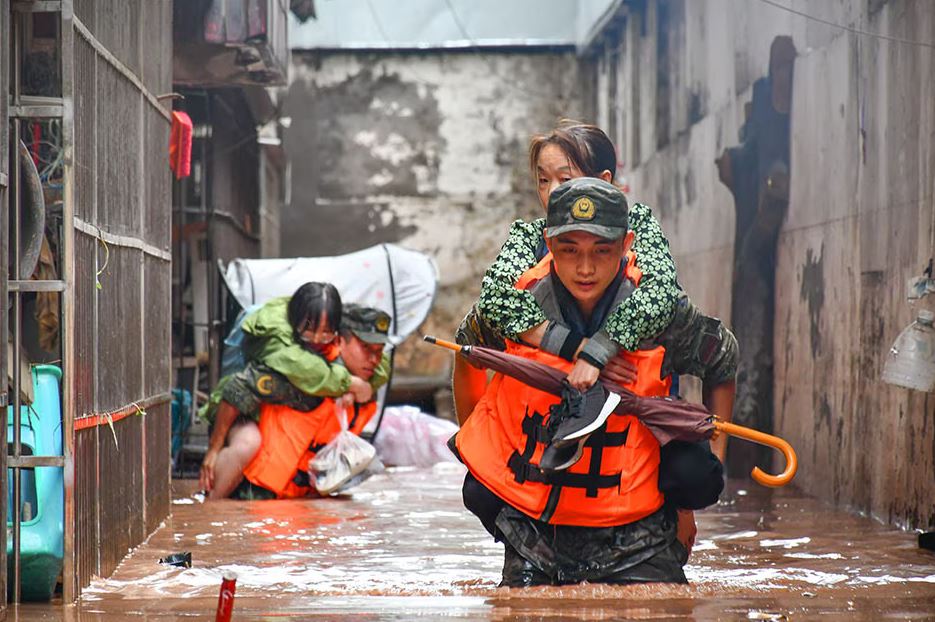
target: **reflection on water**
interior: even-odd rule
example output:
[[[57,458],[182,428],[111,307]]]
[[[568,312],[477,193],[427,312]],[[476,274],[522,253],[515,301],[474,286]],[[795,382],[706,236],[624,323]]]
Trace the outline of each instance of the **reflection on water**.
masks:
[[[935,556],[917,549],[914,535],[887,529],[869,520],[840,513],[789,490],[774,491],[733,482],[718,507],[699,513],[699,539],[686,573],[692,585],[580,586],[545,587],[522,590],[497,588],[503,550],[460,505],[461,469],[458,465],[442,465],[430,470],[397,469],[375,477],[347,497],[324,500],[197,503],[181,493],[165,526],[121,564],[112,578],[94,581],[77,607],[64,608],[25,606],[11,612],[10,620],[212,619],[222,573],[231,570],[238,574],[235,618],[294,617],[337,620],[661,620],[796,620],[817,617],[846,620],[935,620]],[[160,556],[191,549],[194,566],[188,570],[157,565]]]

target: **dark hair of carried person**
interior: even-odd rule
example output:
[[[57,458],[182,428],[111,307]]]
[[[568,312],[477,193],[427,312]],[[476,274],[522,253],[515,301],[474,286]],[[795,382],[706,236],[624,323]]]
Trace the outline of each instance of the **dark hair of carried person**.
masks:
[[[562,150],[572,163],[587,177],[599,177],[604,170],[611,171],[611,182],[616,174],[617,162],[615,147],[605,132],[596,126],[569,119],[562,119],[556,128],[546,133],[533,136],[530,142],[529,153],[529,162],[532,173],[536,175],[538,159],[543,148],[548,145],[554,145]]]
[[[297,335],[303,331],[310,319],[314,326],[324,311],[327,324],[326,328],[336,333],[341,324],[342,314],[342,302],[338,290],[331,283],[309,282],[299,287],[292,296],[288,304],[287,313],[288,321]]]

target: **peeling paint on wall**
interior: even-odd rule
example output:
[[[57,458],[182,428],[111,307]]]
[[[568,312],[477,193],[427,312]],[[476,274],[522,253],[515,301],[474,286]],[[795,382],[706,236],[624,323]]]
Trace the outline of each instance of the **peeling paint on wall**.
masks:
[[[802,272],[800,296],[803,302],[807,303],[810,322],[810,340],[812,357],[817,358],[821,353],[821,319],[824,303],[824,274],[822,262],[823,248],[823,244],[816,259],[811,249],[807,250],[805,263]]]
[[[437,182],[440,151],[445,147],[439,132],[441,114],[432,89],[401,79],[400,75],[381,72],[379,66],[365,66],[342,83],[315,85],[303,80],[297,81],[290,90],[286,110],[293,122],[287,134],[287,147],[303,160],[293,160],[294,172],[306,173],[293,179],[295,200],[302,202],[308,196],[333,198],[366,197],[375,192],[411,195],[432,193]]]
[[[539,217],[539,209],[525,154],[530,135],[551,129],[560,117],[577,117],[579,102],[578,60],[572,52],[531,51],[527,53],[403,52],[294,53],[285,113],[293,119],[283,141],[292,163],[292,204],[282,215],[282,249],[284,256],[341,254],[387,241],[425,252],[434,257],[440,269],[440,290],[424,331],[451,336],[477,295],[483,273],[497,253],[513,219]],[[406,345],[397,353],[397,363],[404,373],[437,375],[445,372],[451,360],[444,352]]]

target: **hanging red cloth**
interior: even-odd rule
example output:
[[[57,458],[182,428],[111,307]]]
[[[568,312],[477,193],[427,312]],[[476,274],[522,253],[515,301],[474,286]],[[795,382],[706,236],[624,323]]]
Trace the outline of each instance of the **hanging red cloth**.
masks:
[[[170,137],[169,152],[170,167],[178,179],[189,176],[191,171],[191,160],[193,125],[191,119],[187,113],[179,111],[172,111],[173,118]]]

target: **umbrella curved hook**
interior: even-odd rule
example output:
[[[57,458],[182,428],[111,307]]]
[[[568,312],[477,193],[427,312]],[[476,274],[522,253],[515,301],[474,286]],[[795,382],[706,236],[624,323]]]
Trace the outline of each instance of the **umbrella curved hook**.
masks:
[[[783,471],[777,475],[768,474],[758,467],[754,467],[750,476],[759,484],[769,487],[779,487],[784,486],[790,482],[796,474],[798,465],[797,456],[791,445],[782,438],[745,427],[715,419],[714,424],[716,429],[720,432],[735,436],[773,448],[781,452],[785,458],[786,465]]]

